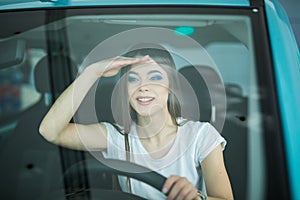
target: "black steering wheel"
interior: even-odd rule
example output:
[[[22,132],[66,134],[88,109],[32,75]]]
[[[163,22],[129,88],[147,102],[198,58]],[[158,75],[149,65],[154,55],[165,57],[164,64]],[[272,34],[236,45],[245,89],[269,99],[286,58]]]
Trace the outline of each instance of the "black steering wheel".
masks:
[[[78,170],[86,169],[88,171],[104,172],[113,174],[117,175],[121,175],[136,179],[148,184],[156,189],[161,192],[163,185],[166,180],[166,178],[156,172],[149,170],[149,169],[139,165],[126,161],[111,159],[99,159],[101,160],[89,159],[91,160],[86,160],[76,164],[71,167],[64,173],[64,177],[76,177],[78,173]],[[91,193],[89,200],[107,199],[111,200],[116,199],[140,200],[145,198],[143,198],[133,194],[120,191],[116,190],[96,189],[91,188],[87,190]],[[49,200],[56,199],[54,200],[69,199],[65,196],[61,196],[62,191],[58,191],[49,195],[42,200]],[[119,169],[130,169],[131,172],[125,171]]]

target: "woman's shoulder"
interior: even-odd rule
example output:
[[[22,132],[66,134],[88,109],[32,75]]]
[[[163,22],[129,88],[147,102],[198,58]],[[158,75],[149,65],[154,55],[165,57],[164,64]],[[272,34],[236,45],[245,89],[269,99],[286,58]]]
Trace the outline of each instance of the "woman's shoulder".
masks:
[[[208,122],[198,121],[186,119],[184,118],[179,118],[178,121],[179,126],[183,127],[184,128],[196,128],[201,129],[205,128],[206,129],[210,127],[212,125]]]
[[[114,134],[118,133],[119,134],[124,135],[124,128],[121,126],[117,124],[108,122],[100,122],[101,125],[104,125],[106,129],[108,134]]]
[[[186,135],[187,135],[188,133],[189,137],[196,139],[194,140],[201,140],[209,138],[217,138],[221,136],[211,123],[207,122],[199,121],[188,120],[184,120],[180,126],[179,124],[179,130]]]

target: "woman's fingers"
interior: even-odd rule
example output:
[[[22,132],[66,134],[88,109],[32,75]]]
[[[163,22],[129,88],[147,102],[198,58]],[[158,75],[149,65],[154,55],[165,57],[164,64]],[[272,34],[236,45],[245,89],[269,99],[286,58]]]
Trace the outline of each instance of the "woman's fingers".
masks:
[[[165,183],[163,187],[163,192],[169,197],[166,199],[171,200],[176,199],[181,199],[188,200],[197,199],[197,190],[193,185],[193,184],[189,182],[186,178],[177,176],[170,176]]]
[[[111,62],[108,67],[111,68],[116,68],[134,64],[141,62],[146,61],[149,56],[140,57],[136,58],[132,58],[119,56],[117,57],[115,57]]]
[[[104,65],[103,64],[105,65],[104,73],[103,71],[103,76],[112,76],[117,74],[121,68],[126,66],[136,64],[138,63],[147,61],[149,58],[149,56],[145,56],[137,58],[133,58],[117,56],[116,58],[110,59],[103,63],[100,64]]]

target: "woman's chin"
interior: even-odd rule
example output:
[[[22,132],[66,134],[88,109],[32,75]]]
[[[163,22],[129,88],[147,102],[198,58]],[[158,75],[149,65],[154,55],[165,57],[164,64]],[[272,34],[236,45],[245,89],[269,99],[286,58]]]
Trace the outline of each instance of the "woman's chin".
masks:
[[[159,117],[161,119],[163,119],[166,115],[166,114],[162,108],[160,107],[155,106],[154,108],[144,109],[142,110],[138,110],[137,112],[139,116],[140,117],[149,118],[156,117],[154,118]]]
[[[137,111],[139,117],[148,118],[150,118],[151,117],[153,113],[152,113],[149,111],[144,111],[146,110],[140,111],[141,110]]]

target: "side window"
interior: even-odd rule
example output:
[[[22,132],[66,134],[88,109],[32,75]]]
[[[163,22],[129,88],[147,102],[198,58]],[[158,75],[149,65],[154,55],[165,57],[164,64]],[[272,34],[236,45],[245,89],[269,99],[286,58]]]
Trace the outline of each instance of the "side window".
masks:
[[[1,196],[10,199],[35,199],[57,187],[62,187],[61,174],[61,167],[58,147],[47,142],[38,132],[38,128],[41,120],[51,104],[50,93],[42,92],[49,84],[49,72],[46,66],[42,66],[40,60],[47,58],[44,49],[28,48],[23,61],[20,65],[8,67],[0,70],[0,161],[1,165],[0,172],[1,182],[0,180]],[[32,192],[32,188],[36,188],[39,192]],[[39,78],[41,71],[44,76]]]
[[[250,59],[249,50],[244,44],[236,42],[214,42],[207,45],[206,49],[218,67],[225,83],[226,88],[230,89],[230,87],[240,88],[235,92],[240,92],[240,96],[249,96],[249,82],[250,78],[249,74],[250,70]]]
[[[258,98],[263,98],[259,92],[263,87],[259,86],[257,81],[258,77],[254,59],[254,54],[251,42],[245,44],[237,42],[214,42],[207,45],[206,49],[216,64],[219,70],[224,83],[227,105],[225,122],[222,134],[227,140],[229,144],[224,152],[225,161],[231,181],[235,196],[241,198],[246,198],[247,190],[251,190],[249,198],[258,199],[262,197],[264,192],[265,182],[264,169],[265,171],[265,156],[262,142],[264,135],[262,122],[264,114],[261,108],[261,100]],[[242,37],[249,37],[251,32],[248,33]],[[253,174],[260,174],[259,176]]]
[[[31,106],[38,102],[40,98],[40,94],[36,91],[34,83],[33,72],[37,60],[41,58],[45,53],[41,50],[31,50],[27,49],[23,62],[19,65],[15,66],[11,66],[0,70],[0,127],[0,138],[10,135],[18,120],[22,113]]]
[[[248,139],[252,129],[248,129],[248,121],[251,117],[249,115],[248,105],[250,82],[250,65],[251,53],[249,50],[244,44],[236,42],[214,42],[205,47],[218,67],[223,80],[226,94],[226,103],[227,107],[226,112],[226,118],[222,132],[222,135],[229,141],[224,154],[225,161],[231,181],[234,192],[236,198],[246,198],[245,194],[247,190],[246,185],[247,185],[246,181],[248,180],[247,174],[247,170],[249,163],[247,158],[249,150],[248,147]]]

